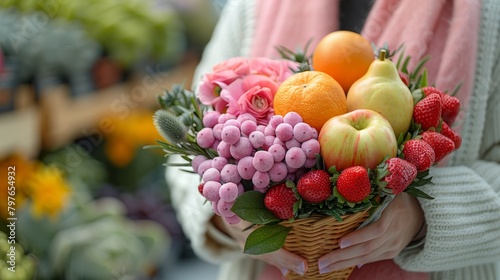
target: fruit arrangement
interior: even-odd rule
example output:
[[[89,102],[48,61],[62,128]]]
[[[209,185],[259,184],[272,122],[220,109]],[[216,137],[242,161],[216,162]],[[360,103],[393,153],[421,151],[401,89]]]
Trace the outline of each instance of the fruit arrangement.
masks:
[[[352,46],[371,45],[359,34],[339,30],[320,41],[311,58],[302,53],[295,53],[283,47],[278,48],[284,59],[244,58],[232,58],[217,65],[203,77],[199,89],[199,96],[178,86],[158,98],[164,109],[155,112],[154,119],[157,128],[167,141],[158,142],[167,155],[179,154],[186,160],[185,165],[202,178],[197,190],[212,206],[213,211],[232,225],[244,220],[256,226],[246,240],[244,254],[263,254],[283,248],[303,255],[312,263],[317,260],[306,251],[290,245],[291,236],[312,230],[311,224],[301,228],[293,227],[298,221],[324,219],[327,223],[349,221],[351,231],[359,225],[388,198],[404,192],[421,198],[434,199],[418,188],[430,183],[429,169],[459,147],[462,138],[451,128],[461,108],[458,99],[428,84],[424,58],[410,73],[407,68],[409,57],[404,57],[404,48],[392,53],[385,47],[374,50],[366,47],[347,52]],[[303,278],[293,274],[287,279],[321,279],[315,270]],[[332,65],[350,65],[343,71],[328,69]],[[396,64],[391,59],[398,51],[400,55]],[[355,221],[349,219],[355,215],[360,218]],[[335,48],[343,50],[333,54]],[[349,276],[351,270],[341,274]]]

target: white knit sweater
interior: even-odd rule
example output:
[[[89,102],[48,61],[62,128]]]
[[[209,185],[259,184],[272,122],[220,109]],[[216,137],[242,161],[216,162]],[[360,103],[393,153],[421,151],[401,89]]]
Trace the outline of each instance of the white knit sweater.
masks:
[[[474,91],[467,109],[462,134],[462,146],[451,158],[448,167],[432,168],[433,185],[423,189],[437,199],[420,201],[428,227],[427,236],[420,246],[405,249],[394,261],[404,269],[412,271],[424,271],[431,272],[431,279],[476,280],[500,280],[495,263],[500,261],[500,78],[500,0],[482,0],[482,16],[475,79]],[[213,214],[209,204],[202,205],[204,200],[197,192],[198,177],[181,172],[173,168],[168,168],[166,177],[172,190],[173,203],[178,212],[178,217],[197,254],[207,261],[222,264],[220,279],[254,279],[261,264],[243,255],[235,242],[218,232],[209,222]],[[194,82],[198,81],[202,74],[210,71],[214,64],[230,57],[249,55],[255,18],[254,1],[230,0],[221,16],[221,21],[216,28],[212,40],[206,48],[202,61],[196,71]]]

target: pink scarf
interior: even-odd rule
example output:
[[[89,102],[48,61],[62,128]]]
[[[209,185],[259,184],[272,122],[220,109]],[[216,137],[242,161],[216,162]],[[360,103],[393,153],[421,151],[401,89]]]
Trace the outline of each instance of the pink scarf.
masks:
[[[461,80],[463,84],[457,96],[466,109],[472,91],[473,85],[480,15],[480,5],[478,0],[419,0],[377,0],[368,16],[361,34],[378,46],[388,43],[390,49],[395,49],[403,43],[406,47],[406,54],[412,57],[409,66],[410,71],[422,57],[428,54],[432,57],[426,65],[429,72],[429,83],[441,89],[452,91]],[[324,0],[306,1],[288,0],[257,0],[255,34],[251,56],[279,57],[274,46],[282,45],[292,50],[303,47],[308,40],[312,38],[313,42],[310,48],[312,50],[323,36],[339,28],[339,0]],[[353,279],[364,279],[363,276],[378,274],[383,270],[385,279],[396,279],[404,273],[412,274],[412,279],[428,279],[428,274],[404,272],[389,261],[364,266],[353,273]]]
[[[380,46],[387,42],[392,50],[404,43],[406,47],[406,54],[412,57],[409,65],[410,71],[423,56],[429,54],[432,58],[426,65],[429,71],[429,83],[434,85],[441,89],[452,91],[461,80],[463,85],[457,95],[464,108],[468,103],[473,84],[479,24],[480,20],[480,5],[478,0],[447,0],[443,1],[429,0],[376,0],[361,33],[366,38]],[[256,26],[251,56],[279,57],[274,47],[281,44],[293,50],[303,47],[308,40],[313,38],[313,42],[310,48],[311,51],[321,38],[327,34],[338,29],[339,0],[331,0],[299,1],[293,0],[258,0],[256,10]]]

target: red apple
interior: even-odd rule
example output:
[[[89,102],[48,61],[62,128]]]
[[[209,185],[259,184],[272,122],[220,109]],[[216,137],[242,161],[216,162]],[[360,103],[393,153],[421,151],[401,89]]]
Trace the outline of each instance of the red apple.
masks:
[[[380,114],[374,111],[366,109],[359,109],[345,114],[333,117],[326,122],[321,129],[318,138],[321,149],[321,155],[327,167],[335,166],[338,171],[342,170],[348,167],[359,165],[372,169],[383,161],[385,157],[395,157],[397,153],[397,141],[393,129],[387,119]]]

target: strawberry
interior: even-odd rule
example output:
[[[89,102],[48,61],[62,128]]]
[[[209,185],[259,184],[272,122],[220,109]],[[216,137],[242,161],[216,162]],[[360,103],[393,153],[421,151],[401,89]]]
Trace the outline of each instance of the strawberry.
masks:
[[[382,180],[387,182],[386,188],[392,189],[393,194],[398,194],[404,191],[411,183],[416,178],[417,174],[417,169],[414,165],[407,161],[399,158],[391,158],[386,161],[387,167],[388,172],[389,170],[389,175],[385,176]]]
[[[404,159],[415,166],[418,172],[424,171],[430,168],[435,161],[435,155],[434,151],[430,145],[426,142],[422,140],[418,139],[413,139],[405,142],[402,152],[404,155]]]
[[[312,170],[303,175],[299,180],[297,184],[297,190],[300,196],[306,201],[310,203],[319,203],[325,201],[332,193],[332,187],[330,181],[330,177],[329,173],[323,170]]]
[[[422,138],[425,142],[429,143],[434,151],[435,155],[435,162],[438,162],[455,149],[455,146],[453,141],[447,137],[437,132],[427,131],[422,134]]]
[[[462,140],[460,135],[455,131],[449,127],[449,125],[445,122],[443,122],[442,125],[441,134],[452,140],[455,146],[455,150],[459,148],[460,148]]]
[[[337,182],[337,190],[347,201],[355,203],[360,202],[369,196],[371,189],[370,179],[368,173],[367,169],[361,166],[353,166],[343,170],[339,176]]]
[[[280,184],[270,188],[265,194],[264,203],[266,208],[270,211],[277,217],[281,219],[289,219],[294,217],[293,206],[298,200],[295,196],[293,190],[285,185],[287,184]]]
[[[203,195],[203,191],[204,183],[200,183],[198,186],[198,190],[201,195]]]
[[[427,97],[432,94],[436,94],[441,97],[442,105],[442,112],[441,114],[443,121],[450,125],[453,124],[457,117],[460,109],[460,102],[455,96],[451,96],[440,90],[434,87],[428,86],[421,89]]]
[[[398,71],[399,76],[400,78],[406,86],[409,86],[410,84],[410,80],[408,75],[407,74],[400,71]]]
[[[431,86],[429,86],[421,88],[423,92],[426,97],[432,94],[437,94],[441,97],[445,94],[444,92],[436,88]]]
[[[413,116],[415,123],[420,124],[422,130],[426,131],[432,127],[436,128],[439,124],[441,119],[441,110],[442,112],[441,97],[437,94],[430,94],[421,100],[415,105],[414,109]]]
[[[442,115],[443,121],[450,125],[452,125],[455,121],[457,117],[460,110],[460,103],[459,99],[453,96],[447,95],[449,94],[444,94],[444,96],[442,96]]]

